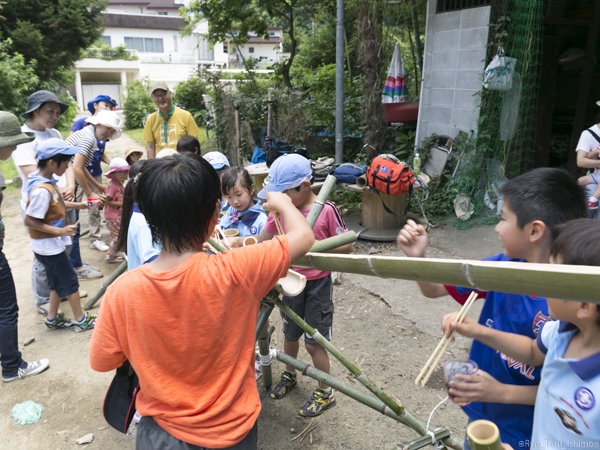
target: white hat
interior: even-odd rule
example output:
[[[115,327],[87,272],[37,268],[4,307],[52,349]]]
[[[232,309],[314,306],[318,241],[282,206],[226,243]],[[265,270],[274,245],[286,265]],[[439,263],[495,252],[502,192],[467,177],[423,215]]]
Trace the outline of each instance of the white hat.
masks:
[[[115,131],[111,134],[110,139],[113,140],[119,138],[121,135],[122,131],[120,127],[120,120],[118,116],[115,112],[107,110],[101,110],[96,115],[89,118],[85,122],[96,125],[102,125],[113,129]]]
[[[597,101],[596,103],[599,107],[600,105],[600,101]]]
[[[175,154],[177,154],[177,151],[173,149],[169,148],[165,148],[161,150],[156,154],[156,158],[158,158],[158,159],[174,155]]]
[[[213,151],[207,153],[203,155],[203,158],[211,164],[215,170],[220,170],[226,167],[230,167],[230,164],[227,158],[223,153],[217,151]]]

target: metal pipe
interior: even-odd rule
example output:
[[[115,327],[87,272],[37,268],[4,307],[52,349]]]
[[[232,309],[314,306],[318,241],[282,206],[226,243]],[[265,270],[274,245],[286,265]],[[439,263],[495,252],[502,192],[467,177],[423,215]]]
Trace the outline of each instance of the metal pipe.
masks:
[[[336,138],[335,143],[335,161],[337,165],[343,163],[343,149],[344,127],[344,40],[345,36],[344,23],[344,0],[337,0],[337,14],[336,37],[336,110],[335,133]]]

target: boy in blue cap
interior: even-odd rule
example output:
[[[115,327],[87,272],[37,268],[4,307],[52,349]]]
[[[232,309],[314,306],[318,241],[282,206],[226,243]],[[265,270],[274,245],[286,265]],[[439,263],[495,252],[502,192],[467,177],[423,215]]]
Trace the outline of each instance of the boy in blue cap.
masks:
[[[312,269],[294,268],[294,270],[306,276],[307,282],[304,292],[294,297],[283,296],[283,301],[310,325],[318,330],[327,340],[331,340],[334,307],[332,296],[332,285],[331,272]],[[270,168],[266,188],[266,192],[283,192],[291,198],[293,204],[306,217],[317,198],[311,188],[312,171],[309,160],[299,154],[289,154],[279,157]],[[347,228],[338,209],[333,202],[327,201],[313,228],[313,233],[317,241],[346,232]],[[336,402],[332,388],[320,382],[317,389],[299,411],[300,415],[306,417],[318,416],[326,410],[334,406]],[[303,333],[302,329],[283,313],[284,352],[296,358],[299,350],[299,340]],[[314,367],[326,373],[330,373],[330,362],[327,352],[316,341],[305,335],[305,348],[311,356]],[[279,382],[270,389],[270,396],[275,399],[282,399],[297,384],[295,368],[287,366]],[[277,232],[273,216],[271,213],[262,231],[257,237],[258,242],[271,239]],[[337,253],[352,253],[354,244],[348,244],[331,251]],[[264,189],[257,195],[261,198],[266,198],[266,193]]]
[[[94,328],[97,315],[83,312],[80,302],[78,277],[70,262],[65,250],[67,245],[71,245],[71,237],[76,234],[77,224],[69,225],[66,213],[66,208],[84,209],[88,206],[83,202],[65,202],[56,186],[54,175],[61,177],[69,165],[72,156],[79,152],[81,148],[72,146],[58,138],[47,139],[36,151],[38,160],[38,171],[30,174],[27,188],[28,198],[24,221],[31,237],[30,246],[36,258],[46,269],[50,291],[49,312],[44,324],[47,330],[73,327],[77,332]],[[62,297],[66,297],[75,317],[75,321],[66,318],[57,312]]]

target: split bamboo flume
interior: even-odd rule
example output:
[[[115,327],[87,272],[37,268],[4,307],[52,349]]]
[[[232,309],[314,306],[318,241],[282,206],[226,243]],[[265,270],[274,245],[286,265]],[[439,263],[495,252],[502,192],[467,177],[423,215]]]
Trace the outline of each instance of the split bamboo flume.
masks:
[[[425,436],[410,443],[407,447],[413,449],[425,447],[432,444],[430,436],[426,434],[424,422],[404,410],[401,414],[397,414],[382,401],[353,387],[346,384],[330,374],[325,373],[286,354],[278,350],[276,354],[277,359],[283,363],[292,366],[303,374],[328,385],[361,403],[419,432]],[[436,427],[430,426],[431,431],[434,433],[436,440],[441,440],[447,445],[455,448],[460,447],[462,443],[451,437],[451,433],[447,427]]]
[[[493,291],[563,299],[568,300],[600,303],[600,292],[597,288],[600,271],[600,267],[528,263],[500,262],[422,258],[393,257],[360,255],[350,255],[310,253],[294,263],[295,266],[389,278],[428,282],[467,287],[485,291]]]
[[[398,415],[404,414],[404,408],[398,404],[386,394],[361,372],[361,370],[353,364],[345,357],[341,353],[341,352],[328,341],[315,329],[309,325],[301,318],[289,307],[278,298],[275,303],[283,312],[306,332],[310,337],[316,341],[334,356],[354,375],[356,379],[380,399],[387,406]]]

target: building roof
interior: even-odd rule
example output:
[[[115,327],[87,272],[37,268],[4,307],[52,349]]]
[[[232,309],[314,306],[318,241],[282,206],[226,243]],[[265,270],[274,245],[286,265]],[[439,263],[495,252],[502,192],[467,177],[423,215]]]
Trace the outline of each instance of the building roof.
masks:
[[[180,17],[176,16],[142,15],[144,14],[117,14],[109,12],[105,16],[103,26],[106,28],[127,28],[142,29],[165,30],[176,30],[178,31],[187,25],[186,21]]]
[[[174,0],[108,0],[107,7],[116,6],[144,6],[150,10],[155,10],[172,9],[176,10],[183,6],[182,4],[176,4]]]
[[[247,42],[249,44],[278,44],[282,42],[282,41],[281,37],[275,36],[270,36],[270,39],[266,40],[262,38],[258,37],[250,37]]]

